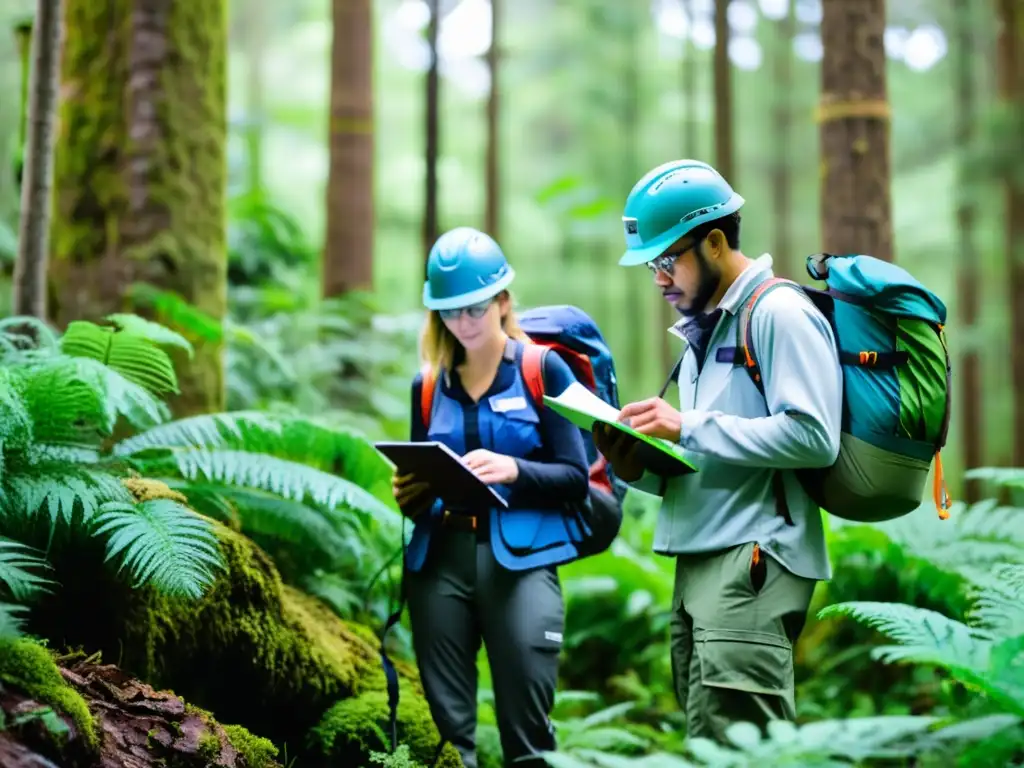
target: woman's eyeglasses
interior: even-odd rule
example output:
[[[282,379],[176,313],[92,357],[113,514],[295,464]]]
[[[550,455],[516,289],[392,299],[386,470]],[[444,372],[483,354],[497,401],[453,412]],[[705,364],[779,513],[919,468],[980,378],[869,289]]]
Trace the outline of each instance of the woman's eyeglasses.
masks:
[[[455,320],[459,318],[464,311],[471,319],[479,319],[485,315],[493,301],[492,298],[488,300],[465,307],[439,310],[438,313],[442,320]]]

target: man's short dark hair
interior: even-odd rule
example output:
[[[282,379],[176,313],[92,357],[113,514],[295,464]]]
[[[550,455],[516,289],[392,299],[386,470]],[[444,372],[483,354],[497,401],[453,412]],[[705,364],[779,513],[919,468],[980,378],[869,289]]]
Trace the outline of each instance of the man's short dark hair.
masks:
[[[730,249],[738,250],[740,246],[741,215],[738,211],[721,218],[703,224],[691,231],[690,236],[699,241],[705,239],[709,233],[715,229],[721,230],[724,235]]]

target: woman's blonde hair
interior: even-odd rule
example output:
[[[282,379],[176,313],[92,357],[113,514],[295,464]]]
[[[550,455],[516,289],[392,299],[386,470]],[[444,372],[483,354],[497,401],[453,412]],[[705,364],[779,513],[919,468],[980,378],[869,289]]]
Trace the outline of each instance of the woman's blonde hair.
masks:
[[[420,338],[420,355],[423,362],[429,364],[435,373],[442,371],[450,371],[457,362],[458,354],[461,350],[461,345],[455,337],[448,329],[437,310],[430,310],[427,315]],[[508,337],[518,340],[527,340],[526,335],[520,327],[514,309],[514,301],[511,292],[506,290],[496,296],[494,301],[500,301],[503,296],[507,299],[509,308],[502,320],[502,328]]]

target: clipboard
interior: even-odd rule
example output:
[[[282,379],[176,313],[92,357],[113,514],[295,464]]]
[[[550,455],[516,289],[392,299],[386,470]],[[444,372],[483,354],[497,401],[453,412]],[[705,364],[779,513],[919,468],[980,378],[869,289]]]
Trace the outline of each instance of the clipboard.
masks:
[[[600,423],[625,433],[641,444],[639,458],[648,470],[663,477],[672,477],[697,472],[698,468],[688,459],[681,447],[666,440],[645,435],[618,421],[619,410],[601,400],[578,382],[573,382],[556,398],[544,395],[544,403],[578,427],[592,432],[595,423]]]
[[[374,443],[374,447],[392,462],[399,474],[414,474],[418,480],[427,482],[432,492],[443,500],[446,506],[454,509],[484,511],[496,506],[507,510],[508,502],[492,488],[482,481],[462,462],[460,457],[445,445],[437,441],[415,442],[395,442],[385,441]]]

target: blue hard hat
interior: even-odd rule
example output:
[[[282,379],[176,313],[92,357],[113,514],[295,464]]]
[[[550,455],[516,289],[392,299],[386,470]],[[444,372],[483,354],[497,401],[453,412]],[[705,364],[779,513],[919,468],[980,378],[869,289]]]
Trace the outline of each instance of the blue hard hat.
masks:
[[[429,253],[427,264],[427,278],[423,290],[423,304],[430,310],[458,309],[484,301],[497,295],[508,287],[515,275],[499,245],[489,235],[469,227],[458,227],[440,236]]]
[[[733,213],[740,209],[745,201],[712,166],[697,160],[679,160],[663,164],[651,170],[638,181],[629,194],[622,217],[627,249],[619,261],[621,266],[634,266],[646,263],[658,257],[685,234],[702,225]]]

